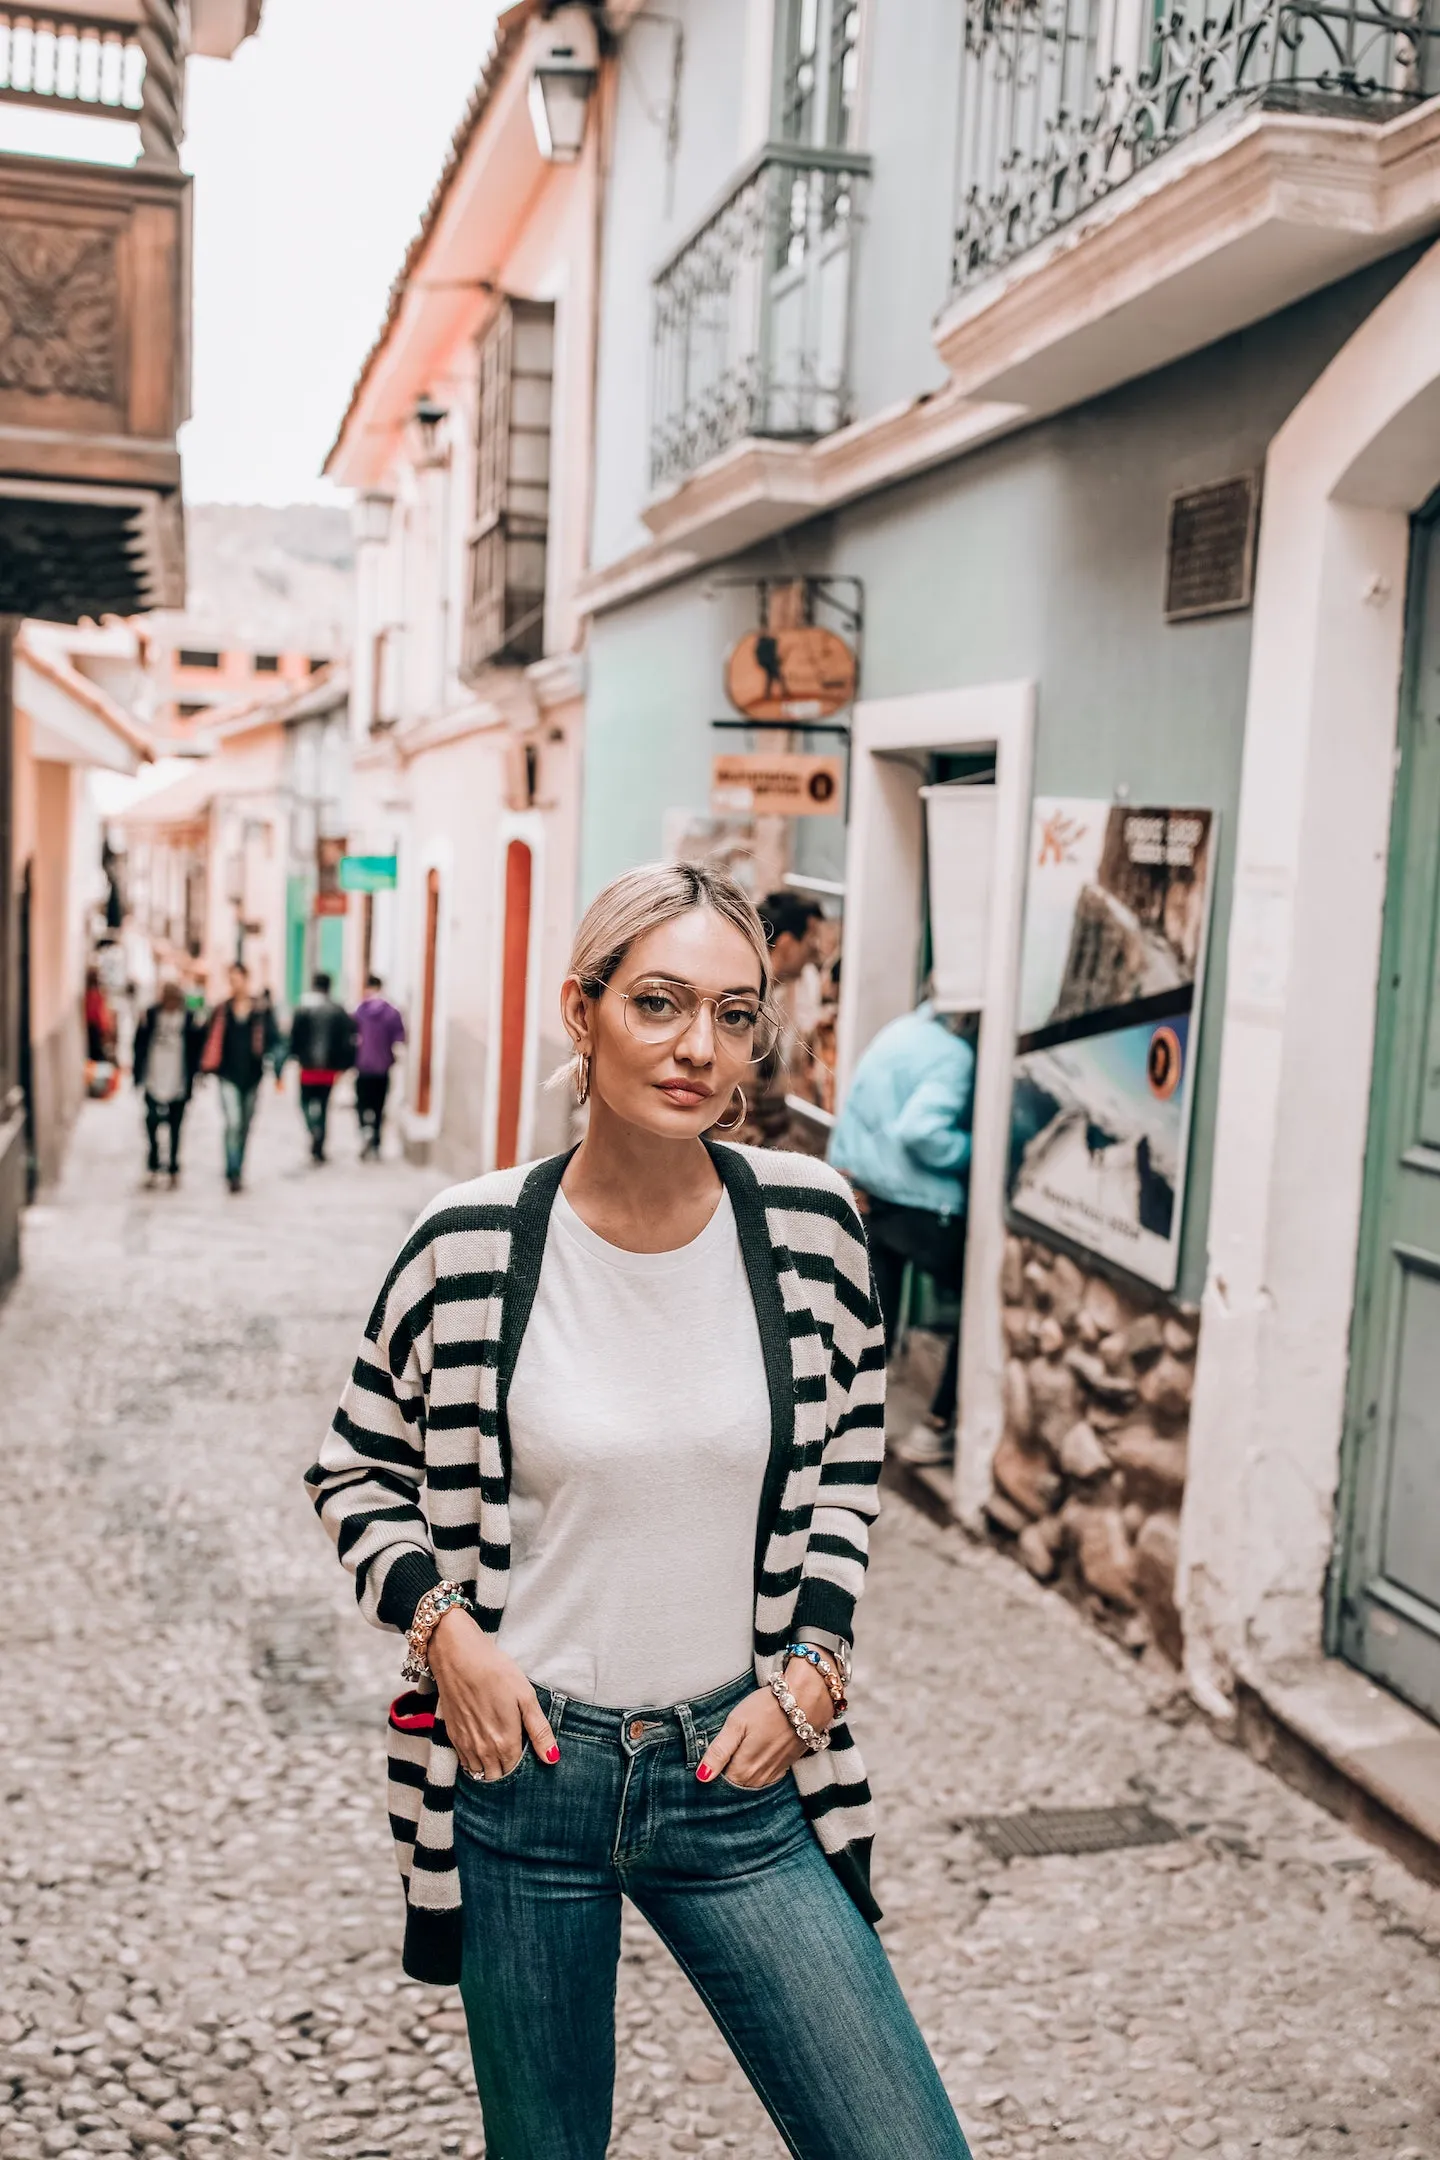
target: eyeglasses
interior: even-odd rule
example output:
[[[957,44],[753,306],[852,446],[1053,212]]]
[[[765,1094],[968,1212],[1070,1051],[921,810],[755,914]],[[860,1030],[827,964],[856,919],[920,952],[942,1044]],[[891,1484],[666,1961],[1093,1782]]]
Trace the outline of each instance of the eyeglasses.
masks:
[[[756,995],[701,996],[691,985],[664,978],[642,978],[627,992],[614,992],[621,1001],[627,1031],[637,1040],[653,1047],[678,1041],[690,1029],[704,1005],[712,1008],[716,1049],[723,1055],[742,1062],[759,1063],[775,1045],[779,1023]]]

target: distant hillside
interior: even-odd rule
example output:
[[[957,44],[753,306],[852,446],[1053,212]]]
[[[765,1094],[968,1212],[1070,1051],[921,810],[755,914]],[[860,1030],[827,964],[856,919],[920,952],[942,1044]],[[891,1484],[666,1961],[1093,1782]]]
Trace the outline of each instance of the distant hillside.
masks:
[[[188,596],[184,612],[152,617],[157,633],[186,646],[301,651],[329,658],[348,649],[352,623],[354,556],[348,512],[311,503],[283,506],[200,504],[186,505]]]

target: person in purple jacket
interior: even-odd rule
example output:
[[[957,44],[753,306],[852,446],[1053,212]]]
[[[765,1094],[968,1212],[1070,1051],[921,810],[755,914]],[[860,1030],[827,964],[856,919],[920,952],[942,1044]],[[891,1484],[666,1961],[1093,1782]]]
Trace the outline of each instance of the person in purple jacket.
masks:
[[[361,1159],[380,1157],[382,1128],[391,1070],[397,1045],[406,1041],[406,1028],[399,1010],[384,997],[382,979],[372,973],[367,979],[366,995],[353,1014],[356,1037],[356,1105],[364,1142]]]

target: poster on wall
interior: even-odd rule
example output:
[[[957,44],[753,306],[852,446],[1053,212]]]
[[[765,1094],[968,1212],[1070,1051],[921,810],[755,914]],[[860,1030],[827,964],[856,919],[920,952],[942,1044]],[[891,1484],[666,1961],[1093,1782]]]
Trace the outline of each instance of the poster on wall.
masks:
[[[1017,1217],[1062,1236],[1164,1291],[1176,1285],[1193,1099],[1193,1086],[1218,820],[1209,809],[1134,806],[1091,799],[1042,797],[1033,806],[1021,971],[1010,1155],[1010,1204]]]

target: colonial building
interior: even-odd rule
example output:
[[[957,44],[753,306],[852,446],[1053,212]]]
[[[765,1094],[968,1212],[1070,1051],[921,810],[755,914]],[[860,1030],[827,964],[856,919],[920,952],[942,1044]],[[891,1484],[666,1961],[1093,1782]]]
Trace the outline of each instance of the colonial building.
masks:
[[[34,622],[21,630],[14,647],[13,763],[14,851],[19,868],[16,949],[19,1036],[17,1044],[28,1192],[56,1175],[85,1087],[85,1039],[81,1021],[87,964],[109,895],[102,866],[102,821],[90,782],[94,773],[136,774],[151,756],[148,741],[126,710],[81,672],[68,650],[65,631]]]
[[[518,1160],[555,1142],[567,1125],[565,1104],[542,1085],[562,1054],[557,997],[574,918],[583,685],[575,588],[583,567],[589,509],[599,188],[614,80],[596,10],[572,5],[549,11],[528,2],[502,14],[491,54],[394,287],[386,320],[360,374],[326,471],[359,492],[353,852],[370,860],[376,891],[356,895],[351,914],[351,987],[373,965],[409,1016],[411,1049],[402,1124],[409,1144],[459,1172]]]
[[[1440,1413],[1430,1381],[1440,1230],[1430,1219],[1434,879],[1431,502],[1439,483],[1440,18],[1428,0],[1402,19],[1354,0],[1326,13],[1266,0],[1224,13],[919,0],[683,0],[622,30],[602,251],[581,894],[647,855],[715,844],[843,910],[838,1082],[941,958],[980,1024],[954,1505],[1127,1636],[1179,1658],[1206,1709],[1344,1762],[1399,1839],[1434,1821],[1440,1709]],[[783,587],[859,656],[853,711],[793,698],[747,738],[726,659]],[[840,759],[845,814],[747,829],[737,749],[793,775],[803,753]],[[945,823],[956,788],[976,788],[962,842]]]
[[[349,667],[326,663],[308,678],[214,710],[205,732],[193,739],[194,754],[170,784],[142,797],[111,822],[123,845],[131,925],[150,940],[157,972],[179,972],[215,1001],[225,994],[227,968],[238,960],[248,967],[256,989],[268,989],[279,1009],[291,1009],[317,968],[340,980],[344,965],[344,921],[327,907],[340,899],[337,872],[350,820]]]
[[[14,660],[20,618],[70,623],[183,602],[183,540],[177,431],[188,412],[190,182],[180,163],[186,51],[227,57],[258,25],[262,0],[102,0],[98,6],[5,12],[0,28],[5,111],[22,110],[37,154],[0,153],[0,813],[0,1282],[18,1265],[18,1223],[37,1129],[28,1052],[40,1012],[78,1037],[80,1013],[64,974],[42,989],[30,971],[23,936],[34,915],[34,882],[50,870],[32,851],[42,826],[26,817],[16,767],[24,761]],[[66,155],[76,117],[111,122],[120,159],[133,148],[134,163],[97,163]]]

